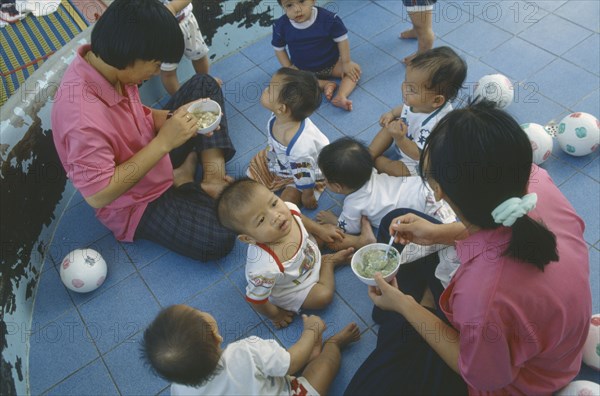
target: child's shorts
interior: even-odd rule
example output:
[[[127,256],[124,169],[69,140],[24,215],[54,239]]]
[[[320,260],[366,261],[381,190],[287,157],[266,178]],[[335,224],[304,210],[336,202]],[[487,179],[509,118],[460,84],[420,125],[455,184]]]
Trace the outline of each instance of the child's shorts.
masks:
[[[433,7],[437,0],[402,0],[404,5],[408,12],[417,12],[432,11]]]
[[[311,385],[306,378],[302,377],[297,377],[289,376],[290,384],[291,395],[294,396],[306,395],[307,396],[319,396],[319,394]]]
[[[318,80],[319,79],[325,79],[331,77],[335,64],[331,66],[316,72],[314,72],[314,73]]]
[[[185,47],[184,56],[193,61],[203,58],[208,54],[209,50],[205,42],[196,19],[194,15],[191,13],[180,22],[180,26],[185,40]],[[161,70],[166,71],[172,71],[177,69],[179,63],[161,63]]]

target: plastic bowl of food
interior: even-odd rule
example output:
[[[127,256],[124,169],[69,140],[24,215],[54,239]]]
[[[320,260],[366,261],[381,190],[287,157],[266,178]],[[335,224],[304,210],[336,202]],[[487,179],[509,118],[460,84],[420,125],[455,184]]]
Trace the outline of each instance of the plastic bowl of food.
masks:
[[[219,103],[210,99],[205,99],[192,103],[188,108],[188,112],[197,119],[197,126],[198,128],[197,133],[205,135],[215,130],[219,126],[222,115],[222,111]]]
[[[387,244],[381,243],[374,243],[360,248],[353,256],[351,260],[351,268],[355,275],[364,283],[373,286],[377,286],[374,277],[375,273],[380,272],[384,278],[386,282],[390,282],[396,274],[400,265],[400,253],[394,247],[390,247],[389,251],[386,256]]]

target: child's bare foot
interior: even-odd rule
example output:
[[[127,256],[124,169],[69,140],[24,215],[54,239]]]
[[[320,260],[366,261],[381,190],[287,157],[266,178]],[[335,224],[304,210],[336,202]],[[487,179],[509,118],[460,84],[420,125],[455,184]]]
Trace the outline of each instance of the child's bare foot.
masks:
[[[416,30],[415,32],[414,28],[411,28],[411,29],[401,32],[399,36],[400,39],[416,39],[417,37]]]
[[[201,182],[201,187],[208,195],[214,199],[216,199],[227,185],[231,184],[235,180],[231,176],[225,175],[222,179],[218,179],[214,178],[210,179],[206,179]]]
[[[331,101],[335,90],[337,88],[337,84],[335,82],[331,81],[330,81],[326,83],[323,89],[324,94],[327,100]]]
[[[422,37],[418,37],[418,51],[406,57],[401,61],[407,66],[416,56],[421,54],[433,48],[433,44],[435,39],[435,35],[431,29],[429,32],[425,33]]]
[[[360,331],[357,323],[351,322],[340,331],[324,342],[327,343],[335,343],[341,350],[351,343],[360,340]]]
[[[336,215],[330,211],[321,211],[316,215],[316,219],[319,224],[329,224],[337,226],[338,222],[337,219],[338,219]]]
[[[366,216],[361,216],[361,232],[358,239],[357,245],[359,245],[355,247],[359,248],[376,242],[377,241],[372,229],[370,222]]]
[[[331,100],[331,103],[335,106],[343,109],[347,111],[352,111],[353,107],[352,106],[352,101],[338,94],[336,97]]]
[[[184,162],[184,163],[177,168],[173,170],[173,184],[176,188],[186,183],[193,182],[196,170],[198,159],[197,153],[193,151],[188,154]]]
[[[326,254],[322,256],[322,265],[332,265],[334,268],[338,266],[345,265],[349,264],[353,254],[354,254],[354,247],[351,247],[344,249],[332,254]]]

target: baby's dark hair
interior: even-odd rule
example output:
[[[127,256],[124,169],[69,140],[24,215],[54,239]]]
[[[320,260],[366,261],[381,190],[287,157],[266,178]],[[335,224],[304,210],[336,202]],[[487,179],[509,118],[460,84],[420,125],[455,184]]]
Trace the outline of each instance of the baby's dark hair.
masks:
[[[173,305],[162,310],[144,332],[141,348],[142,357],[155,373],[167,381],[194,387],[202,385],[220,371],[219,361],[221,353],[214,335],[213,327],[200,315],[193,308],[183,305]]]
[[[456,97],[466,78],[467,70],[467,64],[456,52],[449,47],[445,46],[431,49],[415,57],[410,62],[408,66],[416,69],[429,71],[430,78],[426,88],[435,91],[445,97],[446,101],[451,101]]]
[[[439,184],[442,190],[457,207],[467,221],[484,229],[494,229],[502,226],[494,221],[492,211],[499,205],[510,198],[523,196],[527,191],[532,165],[532,148],[528,137],[515,120],[507,113],[494,107],[493,103],[483,101],[469,107],[455,110],[449,113],[437,123],[427,140],[420,157],[420,175],[425,178],[425,172]],[[541,269],[550,262],[558,260],[555,235],[542,224],[525,214],[512,225],[512,236],[510,244],[504,254],[532,264]]]
[[[238,234],[243,232],[242,224],[237,221],[236,212],[247,203],[253,192],[257,187],[261,186],[261,184],[249,178],[245,177],[237,180],[225,187],[217,199],[215,204],[216,208],[217,219],[222,226]]]
[[[317,79],[313,73],[296,69],[283,67],[278,70],[275,75],[282,77],[282,84],[277,101],[286,105],[290,109],[293,120],[300,121],[305,119],[318,109],[322,101],[322,93]]]
[[[362,187],[370,178],[374,167],[374,161],[367,147],[361,142],[348,136],[337,140],[324,147],[321,151],[318,158],[318,164],[323,174],[329,183],[338,183],[343,186],[351,189],[355,191]]]

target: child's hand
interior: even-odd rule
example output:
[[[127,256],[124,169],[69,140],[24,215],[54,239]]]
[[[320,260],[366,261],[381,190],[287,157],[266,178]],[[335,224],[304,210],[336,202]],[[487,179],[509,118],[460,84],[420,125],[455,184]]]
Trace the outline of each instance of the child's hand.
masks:
[[[346,62],[342,63],[342,72],[344,76],[348,76],[352,81],[356,83],[360,79],[362,71],[359,65],[351,61]]]
[[[279,307],[277,315],[271,318],[271,320],[274,326],[279,329],[287,327],[293,320],[294,314],[294,312],[285,310],[280,308]]]
[[[317,236],[323,241],[328,244],[333,243],[337,241],[342,242],[345,236],[344,232],[338,227],[334,225],[330,224],[321,224],[321,227],[319,228],[319,232]]]
[[[306,190],[302,192],[301,201],[303,206],[308,209],[313,209],[317,207],[318,203],[316,198],[315,198],[313,190],[311,189],[310,191]]]
[[[302,316],[304,326],[304,330],[311,330],[315,332],[316,337],[320,337],[326,328],[326,326],[322,319],[316,315],[312,315],[308,316],[304,314]]]
[[[379,122],[380,126],[385,127],[392,121],[396,118],[394,116],[391,110],[388,112],[384,113],[380,118]]]
[[[408,131],[408,127],[407,126],[402,120],[398,119],[398,120],[391,121],[385,128],[395,141],[401,140],[401,139],[405,137]]]

